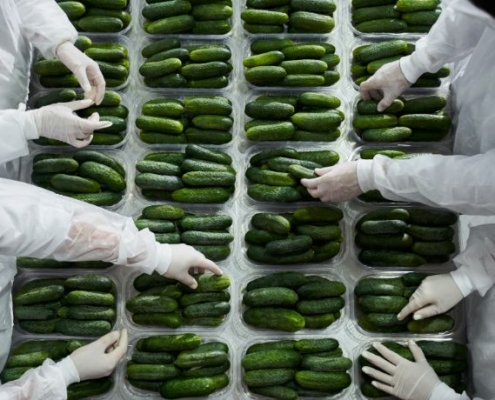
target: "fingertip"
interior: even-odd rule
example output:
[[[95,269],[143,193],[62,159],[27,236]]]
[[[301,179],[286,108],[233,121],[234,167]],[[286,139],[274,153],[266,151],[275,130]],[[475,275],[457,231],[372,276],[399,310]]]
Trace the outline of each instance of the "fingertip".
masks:
[[[371,383],[374,387],[378,387],[378,383],[376,381],[372,381]]]
[[[416,320],[420,320],[424,317],[422,315],[418,314],[414,314],[413,319]]]

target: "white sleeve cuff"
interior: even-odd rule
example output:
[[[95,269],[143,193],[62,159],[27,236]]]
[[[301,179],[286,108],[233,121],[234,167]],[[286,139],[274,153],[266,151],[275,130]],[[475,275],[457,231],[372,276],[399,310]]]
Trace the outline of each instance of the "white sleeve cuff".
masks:
[[[456,283],[464,297],[466,297],[473,292],[475,288],[469,276],[467,267],[462,266],[455,270],[450,273],[455,283]]]
[[[157,255],[157,259],[155,271],[161,275],[164,275],[168,270],[171,262],[172,256],[172,249],[170,245],[166,244],[158,244]]]
[[[411,56],[403,57],[399,61],[400,68],[405,78],[411,83],[415,83],[418,79],[425,71],[423,71],[420,65],[415,65],[415,52]]]
[[[461,397],[461,395],[457,394],[454,390],[444,383],[442,382],[438,384],[437,384],[434,389],[431,395],[429,400],[459,400]]]
[[[56,364],[56,365],[60,370],[66,385],[67,386],[74,383],[80,382],[79,374],[73,361],[71,357],[68,356]]]
[[[24,133],[26,140],[31,140],[40,138],[39,137],[39,133],[38,135],[37,127],[35,123],[34,116],[32,111],[26,111],[25,114],[26,119],[25,117]]]
[[[365,193],[369,191],[376,189],[373,184],[372,172],[373,160],[357,160],[357,174],[359,186],[361,190]]]

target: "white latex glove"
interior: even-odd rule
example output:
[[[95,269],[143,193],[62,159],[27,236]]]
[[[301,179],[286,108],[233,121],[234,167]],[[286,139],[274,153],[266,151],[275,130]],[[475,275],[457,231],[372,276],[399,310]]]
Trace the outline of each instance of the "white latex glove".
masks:
[[[416,362],[409,361],[379,343],[374,343],[373,346],[384,358],[366,351],[362,354],[369,362],[380,369],[379,370],[369,367],[362,367],[363,372],[375,379],[372,383],[373,386],[389,394],[404,400],[429,400],[434,389],[440,382],[438,377],[426,360],[424,354],[420,348],[414,341],[410,340],[408,344]]]
[[[27,111],[28,116],[32,119],[39,136],[60,140],[73,146],[79,148],[86,146],[91,142],[93,131],[111,126],[113,123],[106,121],[99,121],[99,115],[95,112],[87,119],[81,118],[73,112],[79,110],[89,107],[94,103],[91,99],[82,100],[64,103],[58,103],[46,106],[39,109]]]
[[[127,350],[128,340],[127,330],[123,328],[122,332],[114,331],[89,344],[74,351],[70,356],[78,372],[80,380],[94,379],[109,376],[113,371],[118,363],[125,354]]]
[[[314,170],[319,177],[311,179],[301,179],[301,184],[305,186],[310,194],[314,198],[318,198],[323,202],[330,202],[337,203],[349,200],[363,193],[359,185],[357,173],[357,162],[353,161],[340,164],[336,166],[328,167]]]
[[[405,77],[400,67],[400,61],[396,61],[391,63],[383,65],[374,75],[360,85],[360,91],[361,97],[365,100],[369,100],[373,99],[379,101],[377,109],[380,113],[391,105],[393,101],[412,85]]]
[[[202,270],[208,270],[217,275],[222,275],[222,271],[215,263],[208,259],[200,252],[195,249],[191,246],[183,244],[179,244],[175,245],[170,245],[172,249],[172,256],[170,264],[167,271],[164,275],[166,277],[175,279],[194,289],[197,287],[197,281],[188,273],[191,268],[197,267]]]
[[[464,298],[462,293],[450,273],[446,274],[436,275],[425,278],[421,284],[409,299],[409,303],[401,310],[397,317],[400,321],[410,314],[414,313],[413,318],[416,320],[427,318],[446,312],[452,308]]]
[[[104,96],[106,82],[97,63],[77,48],[70,42],[67,41],[57,46],[56,55],[59,60],[63,62],[66,67],[76,76],[81,86],[85,93],[85,97],[93,100],[98,105],[100,104]]]

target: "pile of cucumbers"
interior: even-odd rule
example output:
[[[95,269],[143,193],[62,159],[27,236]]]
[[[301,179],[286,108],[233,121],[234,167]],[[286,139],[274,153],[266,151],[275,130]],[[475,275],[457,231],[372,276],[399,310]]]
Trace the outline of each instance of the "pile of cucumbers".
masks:
[[[246,254],[248,258],[256,262],[264,264],[280,265],[329,261],[340,252],[342,239],[342,230],[338,223],[344,217],[342,212],[338,207],[329,206],[325,207],[303,207],[287,213],[256,213],[251,219],[251,226],[245,235],[245,240],[248,245]]]
[[[204,254],[207,258],[213,261],[220,261],[226,259],[230,254],[230,244],[234,238],[229,229],[232,224],[232,219],[229,215],[222,213],[207,214],[199,213],[187,213],[181,208],[169,205],[154,205],[146,207],[142,210],[142,214],[135,222],[137,228],[141,230],[146,228],[153,232],[157,241],[161,243],[175,244],[180,243],[185,243],[192,246],[197,250]]]
[[[226,34],[231,31],[232,27],[230,21],[233,14],[232,0],[178,0],[171,1],[161,0],[147,0],[142,10],[142,14],[145,19],[143,28],[147,33],[154,34],[175,34],[179,33],[205,35],[221,35]]]
[[[340,78],[340,73],[334,69],[340,62],[340,58],[335,52],[335,46],[326,42],[295,42],[287,38],[278,39],[262,39],[254,40],[251,44],[251,55],[243,60],[243,65],[247,68],[244,74],[247,81],[255,86],[309,87],[322,86],[330,86],[336,83]]]
[[[439,141],[445,138],[449,131],[452,123],[451,119],[447,112],[441,110],[446,106],[446,99],[441,96],[433,95],[414,98],[409,100],[403,99],[397,99],[386,109],[381,113],[377,112],[377,102],[373,100],[366,101],[362,100],[358,103],[353,122],[353,126],[363,141],[370,142],[424,142]]]
[[[151,43],[142,49],[141,54],[146,59],[139,69],[139,72],[144,79],[144,85],[153,88],[185,88],[202,89],[223,88],[228,86],[230,74],[233,68],[230,60],[232,55],[230,48],[226,45],[217,43],[199,44],[184,44],[178,39],[170,39],[166,38]]]
[[[352,23],[356,30],[363,33],[411,33],[415,34],[424,33],[428,33],[432,26],[438,19],[441,13],[440,0],[352,0]]]
[[[425,155],[430,155],[434,153],[429,152],[419,151],[418,149],[402,147],[404,148],[390,147],[370,147],[364,148],[360,151],[360,158],[369,160],[378,155],[382,155],[389,158],[400,160],[406,160],[411,159]],[[358,196],[359,199],[365,202],[372,203],[386,203],[391,201],[382,196],[379,190],[371,190]]]
[[[349,387],[351,383],[351,376],[347,371],[352,368],[352,360],[344,356],[337,340],[332,338],[284,340],[258,343],[251,345],[242,359],[243,373],[243,381],[250,392],[271,398],[296,400],[300,397],[309,398],[332,397]]]
[[[186,146],[185,152],[165,152],[151,153],[136,164],[137,173],[135,179],[135,183],[141,190],[141,194],[146,198],[152,200],[170,200],[183,203],[224,203],[229,199],[235,190],[235,169],[231,166],[232,158],[224,152],[192,144]]]
[[[64,278],[50,278],[33,280],[19,288],[13,298],[14,310],[14,316],[23,330],[36,334],[45,334],[58,333],[71,336],[102,336],[110,331],[116,319],[116,301],[115,296],[116,290],[114,282],[104,275],[94,274],[85,274]]]
[[[66,357],[79,348],[89,343],[88,341],[80,340],[34,340],[22,342],[13,349],[7,361],[5,368],[0,375],[0,379],[3,385],[11,381],[19,379],[24,373],[43,364],[46,359],[50,359],[53,361],[59,361]],[[68,400],[75,400],[89,397],[102,395],[110,391],[113,385],[113,380],[110,376],[105,378],[87,380],[72,384],[67,387],[67,396]]]
[[[360,248],[359,259],[364,265],[384,267],[416,267],[431,263],[444,263],[449,261],[451,256],[457,250],[454,241],[455,231],[452,226],[456,224],[458,219],[457,215],[447,210],[439,209],[412,208],[382,208],[367,213],[357,222],[356,229],[355,243]]]
[[[466,385],[464,381],[464,375],[468,373],[468,349],[466,345],[452,341],[439,341],[419,340],[415,342],[422,350],[428,363],[433,369],[441,381],[459,393],[466,391]],[[388,394],[374,387],[371,383],[371,378],[362,372],[361,376],[364,381],[361,385],[361,393],[368,398],[391,397]],[[410,361],[415,361],[413,356],[409,348],[399,343],[392,341],[388,341],[381,343],[386,347]],[[359,356],[359,361],[360,369],[366,366],[373,367],[363,356]],[[366,350],[381,357],[380,353],[371,346]]]
[[[83,118],[87,118],[97,111],[100,117],[100,121],[107,121],[112,122],[112,126],[94,132],[90,146],[98,145],[101,146],[111,146],[122,142],[125,137],[127,126],[128,108],[122,104],[122,98],[119,93],[112,91],[106,91],[103,99],[100,105],[94,105],[88,108],[76,111],[77,115]],[[84,94],[78,93],[72,89],[64,89],[50,93],[38,98],[34,104],[35,108],[39,108],[51,104],[84,99]],[[40,145],[66,146],[66,143],[55,139],[49,139],[44,137],[40,137],[34,141]]]
[[[127,10],[128,0],[62,0],[57,2],[77,30],[82,32],[101,33],[112,33],[119,32],[128,27],[132,19],[130,14]]]
[[[314,169],[326,167],[335,165],[339,160],[339,154],[332,150],[301,151],[287,147],[279,147],[261,151],[250,158],[250,165],[247,169],[245,174],[250,182],[247,191],[248,196],[257,201],[264,202],[279,202],[283,203],[315,200],[300,182],[300,178],[316,178]]]
[[[329,142],[337,140],[341,133],[339,127],[345,118],[344,112],[336,109],[342,104],[338,97],[322,93],[306,92],[299,95],[261,95],[245,105],[245,115],[253,119],[245,123],[244,128],[248,139],[254,141],[272,141],[285,140],[296,141]]]
[[[175,329],[185,325],[218,326],[224,322],[225,317],[230,311],[230,295],[228,291],[230,280],[227,275],[221,275],[203,274],[194,276],[199,286],[194,290],[175,280],[166,278],[156,273],[151,275],[143,274],[134,279],[133,287],[142,293],[126,301],[126,309],[132,313],[132,320],[139,325],[147,325],[160,326]]]
[[[244,28],[247,32],[255,34],[262,34],[283,33],[287,27],[289,33],[329,33],[335,28],[335,22],[333,17],[336,7],[334,0],[320,0],[316,1],[298,0],[248,0],[246,3],[247,8],[241,14],[241,18],[244,22]]]
[[[407,42],[403,40],[389,40],[362,45],[354,49],[352,53],[353,58],[351,66],[351,73],[353,81],[359,86],[363,82],[369,79],[379,69],[384,65],[400,60],[403,57],[412,54],[415,49],[415,44]],[[441,78],[449,77],[450,71],[449,67],[445,66],[435,73],[425,73],[410,87],[417,88],[431,88],[441,86]]]
[[[361,312],[358,322],[361,327],[367,331],[382,333],[393,333],[408,332],[416,334],[423,334],[440,333],[450,331],[454,326],[455,322],[451,315],[443,314],[420,320],[413,320],[411,315],[402,320],[397,320],[397,314],[408,304],[409,299],[421,283],[428,275],[414,272],[393,278],[372,276],[361,279],[355,287],[356,305]]]
[[[159,393],[164,399],[172,399],[198,397],[206,397],[227,387],[229,383],[228,372],[230,368],[229,346],[222,342],[203,342],[200,336],[190,333],[175,335],[161,335],[151,336],[139,339],[133,352],[131,360],[127,364],[126,373],[129,383],[136,388]]]
[[[41,187],[75,199],[99,206],[112,206],[121,201],[126,188],[125,171],[121,164],[114,158],[100,152],[89,150],[80,150],[73,153],[41,153],[34,156],[31,178],[32,182]]]
[[[76,43],[77,47],[97,63],[105,79],[106,87],[119,87],[127,83],[129,72],[130,64],[127,47],[116,42],[104,43],[94,43],[87,37],[81,35]],[[66,88],[79,87],[79,82],[75,75],[57,58],[49,59],[40,58],[34,64],[34,71],[39,77],[40,84],[46,88]]]
[[[232,115],[232,102],[224,96],[189,96],[182,100],[171,98],[159,98],[148,101],[142,105],[141,115],[136,120],[136,125],[140,129],[139,136],[142,141],[149,144],[185,144],[185,143],[218,145],[227,143],[232,140],[232,129],[234,121]]]
[[[108,262],[100,261],[85,261],[81,262],[59,261],[51,259],[42,259],[30,257],[17,257],[17,268],[34,269],[64,269],[68,268],[91,269],[105,269],[110,267],[114,264]]]
[[[346,290],[344,284],[339,281],[334,281],[318,275],[307,275],[297,272],[279,272],[263,276],[248,283],[243,296],[243,305],[247,307],[243,313],[243,319],[249,325],[259,328],[291,332],[295,332],[304,328],[309,329],[325,329],[341,317],[341,309],[346,305],[343,296]]]

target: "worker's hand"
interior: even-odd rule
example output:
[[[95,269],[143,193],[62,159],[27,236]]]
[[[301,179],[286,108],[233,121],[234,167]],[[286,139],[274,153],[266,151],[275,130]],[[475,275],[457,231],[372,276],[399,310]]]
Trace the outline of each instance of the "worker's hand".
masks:
[[[104,78],[97,63],[77,48],[70,42],[67,41],[58,46],[56,50],[56,55],[64,64],[77,78],[81,86],[85,93],[85,97],[92,100],[98,105],[100,104],[104,96],[106,83]]]
[[[197,287],[197,282],[189,273],[189,269],[196,267],[202,270],[207,270],[212,272],[217,275],[222,275],[222,271],[215,263],[208,259],[200,252],[195,249],[191,246],[183,244],[179,244],[175,245],[171,245],[172,253],[171,263],[167,271],[164,275],[166,277],[175,279],[194,289]]]
[[[111,126],[111,122],[103,121],[99,121],[99,116],[96,112],[87,119],[81,118],[73,113],[75,111],[86,108],[94,103],[90,99],[82,100],[64,103],[58,103],[46,106],[39,109],[27,111],[28,115],[32,118],[37,130],[39,136],[43,136],[49,138],[59,140],[78,148],[86,146],[91,142],[93,131]]]
[[[369,367],[363,367],[362,371],[373,378],[372,385],[380,390],[404,400],[429,400],[432,393],[436,385],[440,383],[440,380],[426,360],[423,352],[415,342],[411,340],[407,343],[414,357],[415,362],[409,361],[379,343],[375,343],[373,346],[384,358],[366,351],[362,355],[372,364],[381,370]]]
[[[393,101],[413,84],[407,80],[401,70],[399,60],[391,63],[383,65],[374,75],[360,85],[360,91],[361,97],[365,100],[369,100],[373,99],[379,101],[377,109],[380,113],[391,105]]]
[[[113,371],[118,363],[125,354],[127,350],[128,340],[127,330],[123,329],[121,332],[114,331],[89,344],[74,351],[70,356],[78,372],[80,380],[94,379],[109,376]]]
[[[409,299],[409,303],[403,308],[397,316],[399,320],[406,318],[409,314],[414,313],[413,318],[416,320],[427,318],[446,312],[452,308],[463,299],[463,295],[450,273],[438,275],[430,276],[424,279],[422,283]]]
[[[357,174],[357,162],[353,161],[340,164],[336,166],[323,168],[314,170],[319,177],[311,179],[301,179],[301,183],[306,187],[313,198],[318,198],[323,202],[328,202],[337,203],[349,200],[363,193],[359,185]]]

